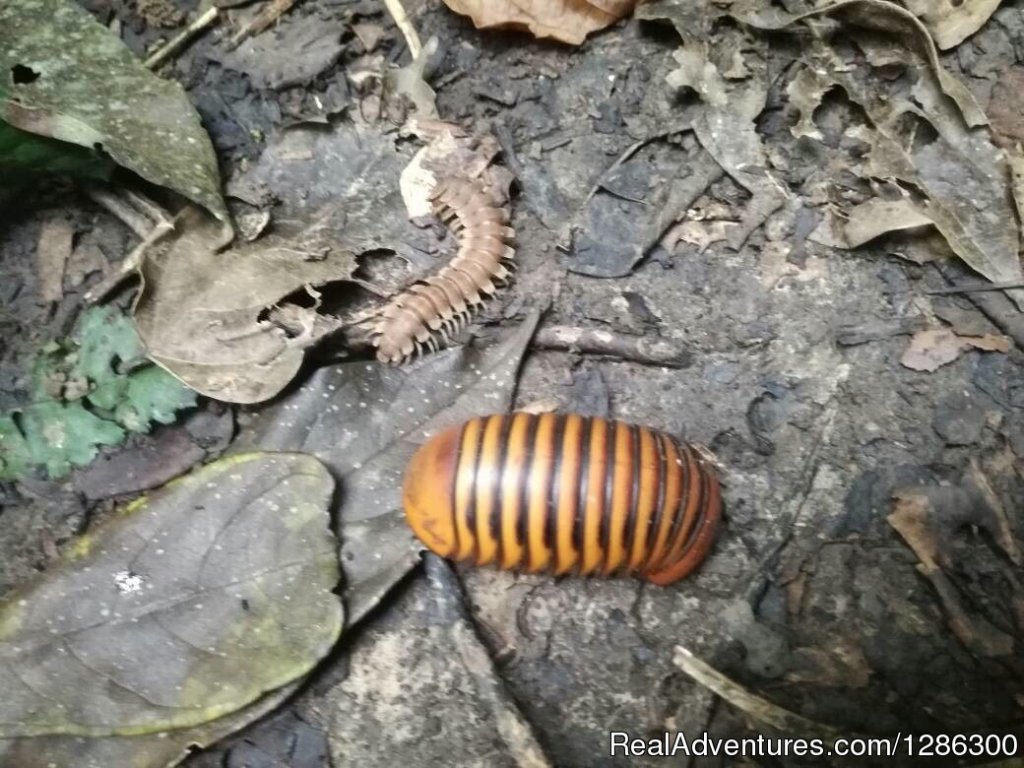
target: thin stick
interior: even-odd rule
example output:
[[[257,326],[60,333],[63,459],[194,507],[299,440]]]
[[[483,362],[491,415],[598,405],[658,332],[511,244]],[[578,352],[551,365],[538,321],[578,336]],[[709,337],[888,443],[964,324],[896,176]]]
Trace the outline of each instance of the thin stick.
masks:
[[[930,290],[926,292],[929,295],[946,295],[963,293],[1007,290],[1024,288],[1024,282],[1018,282],[989,283],[975,283],[971,284]]]
[[[548,326],[539,330],[533,339],[533,346],[538,349],[571,350],[592,354],[609,356],[644,364],[678,368],[692,366],[692,355],[687,346],[676,340],[615,333],[600,329],[563,326]]]
[[[229,50],[235,48],[242,42],[249,37],[260,33],[269,27],[275,22],[297,2],[297,0],[271,0],[257,15],[251,22],[237,32],[228,43]]]
[[[675,665],[689,676],[758,722],[769,726],[780,732],[807,734],[828,738],[832,737],[838,732],[833,728],[825,724],[813,721],[783,708],[751,692],[692,654],[692,652],[682,646],[676,646],[673,658]]]
[[[421,55],[422,47],[418,34],[411,22],[405,9],[401,3],[401,0],[384,0],[384,4],[392,17],[396,25],[403,35],[413,60],[417,61]]]
[[[148,234],[123,260],[112,273],[104,277],[101,282],[85,293],[84,299],[89,305],[101,300],[114,291],[141,268],[146,251],[175,229],[173,223],[165,220],[156,223]]]
[[[202,14],[177,35],[147,58],[143,63],[147,68],[154,69],[180,50],[188,41],[213,24],[219,18],[219,8],[213,7]]]

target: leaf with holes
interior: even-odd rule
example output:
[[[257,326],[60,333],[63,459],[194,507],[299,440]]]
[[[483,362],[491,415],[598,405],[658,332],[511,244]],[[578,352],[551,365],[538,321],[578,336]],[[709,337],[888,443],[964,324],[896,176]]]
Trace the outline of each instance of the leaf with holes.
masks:
[[[0,120],[22,131],[88,148],[101,147],[114,161],[154,183],[164,186],[203,206],[225,221],[229,218],[220,191],[219,173],[213,149],[196,113],[180,85],[152,74],[113,33],[97,22],[89,13],[70,0],[20,0],[0,3]]]
[[[307,673],[334,645],[342,628],[342,609],[333,590],[339,576],[336,542],[330,531],[327,509],[335,483],[319,461],[305,455],[253,453],[218,461],[170,484],[130,506],[100,528],[74,542],[56,567],[0,607],[0,740],[33,738],[37,751],[47,750],[47,736],[136,736],[201,725],[236,712]]]

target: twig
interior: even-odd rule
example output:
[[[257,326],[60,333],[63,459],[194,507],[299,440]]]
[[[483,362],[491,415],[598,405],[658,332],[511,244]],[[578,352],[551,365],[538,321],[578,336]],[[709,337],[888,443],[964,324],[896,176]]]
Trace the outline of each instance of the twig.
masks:
[[[695,656],[688,649],[676,645],[673,660],[674,664],[693,679],[755,720],[783,733],[796,733],[831,738],[837,735],[837,730],[827,725],[809,719],[785,709],[751,692]]]
[[[165,236],[174,230],[173,222],[163,220],[156,223],[142,240],[123,260],[112,273],[103,278],[101,282],[85,293],[84,300],[88,303],[95,303],[101,300],[111,293],[140,268],[146,251]]]
[[[1024,288],[1024,282],[1003,282],[999,283],[975,283],[930,290],[926,292],[929,295],[945,295],[976,292],[998,291]]]
[[[294,6],[297,0],[271,0],[257,15],[254,19],[237,32],[230,40],[227,47],[233,49],[250,36],[258,34],[269,27]]]
[[[418,60],[422,50],[422,46],[418,34],[411,22],[405,9],[400,0],[384,0],[384,4],[404,38],[413,61]]]
[[[645,364],[682,368],[692,365],[692,357],[687,347],[680,342],[661,338],[653,338],[616,333],[603,330],[564,326],[549,326],[538,330],[533,343],[536,348],[560,350],[576,350],[591,354],[606,355]]]
[[[140,238],[144,238],[148,236],[152,229],[153,222],[145,214],[132,204],[126,201],[124,196],[114,192],[107,188],[89,184],[85,189],[87,196],[106,210],[127,226]]]
[[[215,22],[219,17],[219,8],[212,7],[198,17],[181,32],[152,54],[144,62],[145,67],[154,69],[180,50],[190,40]]]

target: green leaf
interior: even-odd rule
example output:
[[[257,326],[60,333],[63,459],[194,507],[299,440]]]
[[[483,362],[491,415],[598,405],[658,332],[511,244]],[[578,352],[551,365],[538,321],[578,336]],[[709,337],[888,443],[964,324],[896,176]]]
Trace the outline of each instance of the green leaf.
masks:
[[[144,432],[148,430],[151,421],[166,424],[174,423],[176,411],[196,405],[196,393],[184,386],[168,372],[151,364],[126,378],[127,384],[124,401],[115,408],[116,420],[131,432]]]
[[[229,218],[221,195],[218,167],[213,148],[188,97],[178,83],[156,76],[138,61],[122,41],[71,0],[19,0],[0,2],[0,119],[23,131],[92,149],[99,145],[114,161],[156,184],[168,187],[212,212],[225,222]]]
[[[332,591],[339,578],[337,544],[330,530],[329,505],[335,483],[322,463],[307,455],[254,453],[221,460],[179,479],[130,506],[106,524],[79,539],[39,581],[0,606],[0,755],[5,751],[2,739],[35,738],[38,750],[46,751],[49,735],[133,736],[191,727],[238,712],[267,694],[305,675],[332,648],[340,634],[343,615],[340,600]]]
[[[117,424],[99,417],[86,410],[79,402],[65,403],[52,401],[33,404],[22,410],[20,418],[26,444],[33,463],[44,465],[51,477],[59,477],[68,473],[72,465],[86,465],[95,457],[100,445],[115,445],[123,441],[126,433]]]
[[[0,480],[10,480],[25,474],[33,464],[32,458],[28,445],[11,415],[0,415]]]
[[[131,320],[112,308],[98,307],[84,312],[73,340],[45,345],[37,354],[32,373],[33,403],[20,410],[17,420],[10,414],[0,414],[0,480],[9,480],[26,475],[34,466],[43,465],[53,479],[67,474],[73,466],[86,465],[96,457],[99,446],[123,443],[128,433],[146,433],[154,422],[166,424],[174,422],[176,411],[196,405],[196,394],[168,373],[145,360],[141,344]]]

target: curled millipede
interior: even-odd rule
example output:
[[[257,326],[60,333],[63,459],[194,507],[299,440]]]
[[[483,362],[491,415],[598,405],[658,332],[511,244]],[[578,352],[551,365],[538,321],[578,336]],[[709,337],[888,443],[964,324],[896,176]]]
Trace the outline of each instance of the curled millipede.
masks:
[[[458,249],[454,258],[434,275],[417,282],[388,302],[373,319],[370,335],[379,361],[400,364],[425,347],[434,350],[461,331],[473,311],[483,304],[484,297],[493,295],[499,284],[507,279],[514,252],[511,244],[515,231],[508,226],[509,214],[507,209],[496,205],[491,196],[479,182],[460,179],[451,179],[440,183],[430,195],[435,215],[451,229],[458,242]]]
[[[664,586],[682,578],[699,566],[712,547],[721,517],[721,492],[713,467],[693,447],[659,431],[618,421],[572,415],[516,413],[475,418],[439,433],[418,450],[407,470],[402,499],[408,524],[427,547],[442,557],[526,572],[628,574]]]

